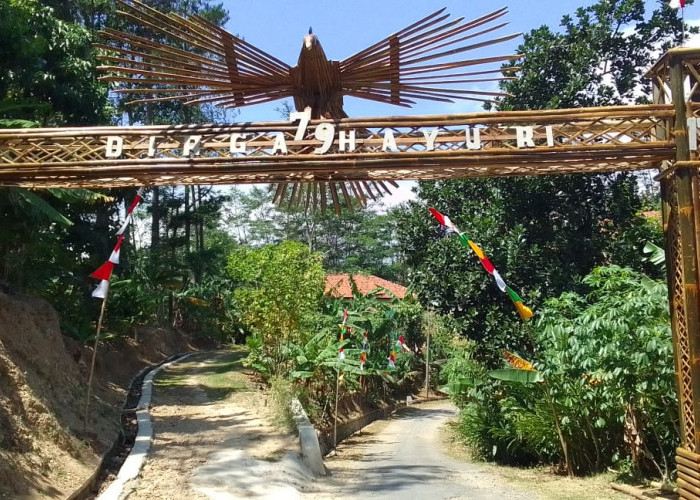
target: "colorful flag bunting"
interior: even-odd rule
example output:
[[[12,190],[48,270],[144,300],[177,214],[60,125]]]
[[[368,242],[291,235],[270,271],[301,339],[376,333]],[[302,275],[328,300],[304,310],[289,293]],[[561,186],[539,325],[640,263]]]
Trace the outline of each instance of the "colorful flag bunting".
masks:
[[[345,309],[343,315],[343,319],[341,324],[339,325],[340,329],[340,341],[343,342],[344,340],[344,336],[346,332],[346,324],[348,316],[348,311],[349,310]],[[339,349],[339,359],[344,360],[345,358],[345,354],[342,346]]]
[[[111,276],[114,266],[114,262],[107,261],[94,272],[90,276],[90,277],[101,280],[109,280]]]
[[[531,309],[523,304],[522,300],[515,291],[510,288],[511,287],[506,287],[506,291],[511,298],[517,309],[522,319],[526,320],[533,317],[533,313]]]
[[[118,230],[116,234],[118,235],[122,235],[126,230],[130,223],[131,218],[131,214],[128,214],[119,230]]]
[[[366,330],[364,334],[363,340],[362,343],[362,351],[360,357],[360,370],[364,372],[364,366],[366,362],[367,355],[368,337],[368,330]]]
[[[454,225],[447,215],[442,214],[432,207],[429,207],[429,210],[439,223],[457,233],[461,244],[466,247],[470,247],[479,260],[486,271],[493,276],[497,286],[501,291],[508,294],[512,300],[519,314],[524,321],[534,316],[532,310],[523,304],[522,299],[508,286],[480,247],[476,243],[471,240]]]
[[[124,234],[118,236],[118,240],[116,245],[110,256],[109,261],[109,262],[113,262],[115,264],[119,264],[120,248],[124,238]]]
[[[127,210],[127,215],[131,215],[132,212],[142,199],[140,192],[137,192],[137,193],[129,208]]]
[[[504,349],[502,352],[508,363],[512,366],[517,369],[529,371],[535,371],[534,366],[529,362],[513,353],[509,351]]]

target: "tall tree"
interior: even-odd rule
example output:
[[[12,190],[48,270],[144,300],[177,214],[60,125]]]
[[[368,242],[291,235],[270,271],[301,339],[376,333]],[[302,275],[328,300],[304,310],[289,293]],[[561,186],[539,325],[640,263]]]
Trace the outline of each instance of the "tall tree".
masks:
[[[491,345],[479,345],[485,350],[513,347],[528,348],[528,336],[521,333],[518,317],[466,252],[453,240],[439,241],[440,233],[425,210],[429,204],[448,214],[471,238],[484,247],[496,267],[513,286],[520,289],[527,300],[537,303],[544,297],[550,297],[577,286],[576,281],[597,265],[613,263],[642,267],[641,249],[645,243],[640,234],[658,242],[660,231],[647,232],[650,226],[638,213],[642,207],[635,174],[618,173],[607,175],[578,175],[424,183],[419,187],[419,201],[402,212],[398,227],[399,246],[406,256],[413,285],[423,301],[458,318],[465,334],[474,338],[492,340]],[[496,104],[499,111],[617,104],[644,100],[645,84],[640,76],[659,51],[678,41],[682,31],[680,17],[664,3],[649,14],[642,0],[601,0],[562,18],[561,33],[544,26],[527,33],[518,51],[523,57],[506,65],[504,69],[520,68],[517,79],[499,84],[510,95]]]

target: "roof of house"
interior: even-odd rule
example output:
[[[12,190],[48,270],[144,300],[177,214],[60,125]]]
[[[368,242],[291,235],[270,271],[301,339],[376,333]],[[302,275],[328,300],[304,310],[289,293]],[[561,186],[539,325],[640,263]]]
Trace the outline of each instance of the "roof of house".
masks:
[[[403,286],[378,277],[373,275],[359,275],[351,275],[359,292],[364,295],[378,288],[383,288],[394,294],[399,299],[403,299],[406,294],[407,288]],[[326,284],[324,293],[337,298],[353,299],[352,290],[349,279],[349,275],[347,274],[330,274],[326,276]],[[381,291],[376,297],[380,299],[391,299],[392,296]]]

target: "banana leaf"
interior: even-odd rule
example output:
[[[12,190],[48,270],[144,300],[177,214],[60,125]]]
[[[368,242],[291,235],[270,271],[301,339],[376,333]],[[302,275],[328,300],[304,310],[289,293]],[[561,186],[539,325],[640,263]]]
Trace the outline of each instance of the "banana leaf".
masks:
[[[526,384],[540,382],[544,380],[540,372],[529,370],[522,370],[511,368],[507,369],[501,369],[490,371],[489,374],[492,378],[508,382],[516,382]]]

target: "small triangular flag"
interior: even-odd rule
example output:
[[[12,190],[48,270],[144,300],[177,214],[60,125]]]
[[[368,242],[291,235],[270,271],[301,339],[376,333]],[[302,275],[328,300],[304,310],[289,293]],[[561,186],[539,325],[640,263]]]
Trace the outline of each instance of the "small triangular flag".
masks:
[[[124,234],[122,234],[118,236],[118,240],[116,245],[108,260],[108,261],[113,263],[115,264],[119,264],[120,248],[124,238]]]
[[[107,261],[94,272],[89,276],[101,280],[109,280],[111,276],[114,266],[114,262]]]
[[[98,286],[92,293],[92,297],[105,299],[109,289],[109,281],[107,280],[101,280],[100,284]]]

